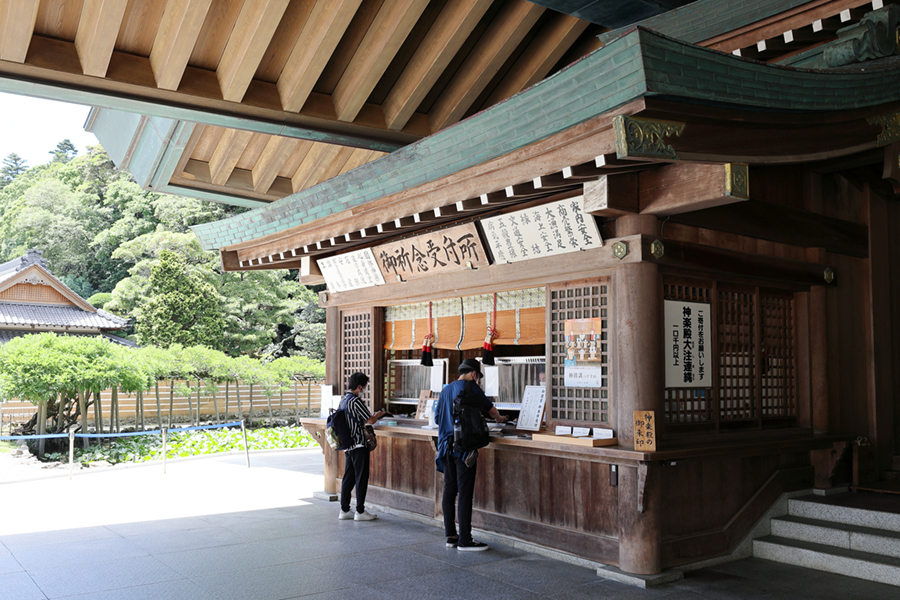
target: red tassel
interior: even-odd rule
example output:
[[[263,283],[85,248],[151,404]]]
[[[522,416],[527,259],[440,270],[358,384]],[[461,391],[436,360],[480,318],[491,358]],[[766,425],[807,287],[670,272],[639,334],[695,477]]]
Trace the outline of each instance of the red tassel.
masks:
[[[428,317],[429,323],[429,332],[424,341],[422,351],[422,356],[420,362],[421,365],[431,367],[433,366],[433,361],[431,347],[431,343],[433,339],[432,324],[432,303],[429,301],[429,313]]]

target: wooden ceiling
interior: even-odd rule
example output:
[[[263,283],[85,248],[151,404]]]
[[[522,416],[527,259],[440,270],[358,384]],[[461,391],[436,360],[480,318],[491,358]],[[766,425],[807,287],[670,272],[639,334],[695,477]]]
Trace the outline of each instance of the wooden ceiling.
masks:
[[[0,0],[0,75],[199,111],[198,123],[173,176],[173,183],[271,201],[299,191],[453,124],[536,83],[600,46],[596,38],[606,27],[521,0]],[[259,132],[254,123],[283,124],[290,137]]]

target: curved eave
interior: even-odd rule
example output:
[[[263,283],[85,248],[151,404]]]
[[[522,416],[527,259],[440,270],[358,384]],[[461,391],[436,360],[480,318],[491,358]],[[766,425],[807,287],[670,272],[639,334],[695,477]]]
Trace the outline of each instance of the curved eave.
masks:
[[[810,71],[742,60],[733,56],[687,44],[644,29],[638,28],[531,88],[475,116],[341,176],[236,217],[192,228],[205,248],[223,250],[296,231],[314,221],[434,182],[538,143],[598,117],[613,116],[627,104],[648,97],[662,97],[683,103],[714,105],[716,110],[753,111],[753,121],[789,128],[806,120],[811,128],[817,119],[822,127],[821,146],[806,148],[809,160],[841,152],[854,152],[875,146],[879,126],[863,126],[859,131],[859,140],[840,150],[825,147],[838,141],[826,131],[828,123],[853,121],[857,123],[867,114],[875,114],[900,99],[900,71]],[[703,148],[694,148],[687,160],[704,160]],[[742,140],[730,138],[727,143],[738,146]],[[790,160],[803,160],[793,151]],[[820,115],[832,112],[826,120]]]

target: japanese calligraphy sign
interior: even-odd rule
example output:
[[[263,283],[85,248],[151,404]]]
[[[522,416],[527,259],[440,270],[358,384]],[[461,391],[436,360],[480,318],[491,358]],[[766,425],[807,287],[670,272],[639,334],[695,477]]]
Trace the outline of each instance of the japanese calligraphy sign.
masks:
[[[364,249],[317,260],[318,265],[330,291],[338,292],[379,285],[384,285],[385,281],[378,267],[371,249]]]
[[[482,220],[482,227],[496,263],[510,263],[583,250],[602,246],[602,240],[593,216],[583,212],[583,195]]]
[[[532,431],[540,431],[542,424],[546,401],[546,386],[525,386],[522,402],[516,428],[521,430]]]
[[[711,313],[709,304],[667,300],[664,304],[664,339],[666,367],[665,374],[665,386],[669,388],[688,387],[693,388],[712,387],[709,357],[711,352],[710,341],[710,319]]]
[[[463,225],[379,246],[375,250],[375,258],[386,282],[396,281],[398,276],[403,280],[445,272],[468,269],[468,262],[474,267],[488,266],[489,262],[474,223]]]
[[[652,452],[656,452],[656,436],[655,413],[652,411],[634,411],[634,447],[636,451]]]

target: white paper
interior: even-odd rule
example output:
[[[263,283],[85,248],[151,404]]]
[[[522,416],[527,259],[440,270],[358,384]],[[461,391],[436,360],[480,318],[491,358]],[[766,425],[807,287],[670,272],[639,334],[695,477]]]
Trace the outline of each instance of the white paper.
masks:
[[[434,405],[435,399],[432,398],[427,401],[425,410],[428,417],[429,422],[428,427],[431,428],[437,427],[434,412]]]
[[[528,431],[540,431],[542,420],[546,399],[546,386],[526,386],[523,396],[516,428]]]
[[[320,385],[320,418],[327,418],[330,408],[332,408],[330,400],[333,395],[333,386],[329,385]]]
[[[591,435],[591,428],[581,427],[572,427],[572,437],[587,437]]]
[[[481,366],[484,373],[484,392],[487,397],[499,397],[499,368],[496,366]]]
[[[705,388],[711,386],[711,347],[710,343],[711,325],[711,304],[666,300],[664,306],[665,385],[668,388]]]
[[[444,381],[444,367],[442,362],[431,367],[430,380],[430,391],[433,392],[440,393],[443,387]]]
[[[568,387],[591,388],[601,388],[603,376],[602,373],[602,367],[598,366],[564,366],[564,385]]]
[[[555,431],[555,435],[572,435],[572,426],[556,426]]]
[[[610,429],[602,428],[593,428],[593,437],[596,439],[612,439],[614,436],[614,431]]]

